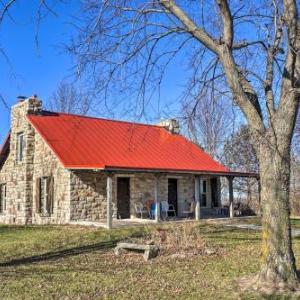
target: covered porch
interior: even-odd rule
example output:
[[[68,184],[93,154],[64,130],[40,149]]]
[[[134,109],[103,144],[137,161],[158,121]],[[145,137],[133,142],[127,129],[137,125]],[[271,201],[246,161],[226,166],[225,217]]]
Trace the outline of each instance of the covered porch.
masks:
[[[110,170],[106,172],[106,219],[101,222],[106,228],[110,229],[116,226],[129,226],[132,224],[149,224],[169,221],[192,220],[190,221],[228,218],[233,219],[236,213],[234,206],[234,191],[233,184],[234,178],[241,177],[254,178],[258,179],[257,174],[249,173],[228,172],[220,173],[210,173],[206,172],[196,173],[186,172],[178,173],[157,171],[133,170]],[[226,178],[228,185],[227,195],[228,199],[228,205],[223,205],[221,197],[221,178]]]

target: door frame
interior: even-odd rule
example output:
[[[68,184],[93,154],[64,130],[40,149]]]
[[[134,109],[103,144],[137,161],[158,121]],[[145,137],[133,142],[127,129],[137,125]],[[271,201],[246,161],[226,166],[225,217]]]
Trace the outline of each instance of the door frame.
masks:
[[[129,218],[131,218],[131,178],[134,176],[126,175],[116,175],[116,180],[115,187],[116,185],[115,191],[116,207],[117,213],[116,211],[116,216],[118,219],[118,213],[119,209],[118,204],[118,180],[121,179],[127,179],[128,181],[129,199]]]
[[[168,177],[167,180],[167,189],[168,193],[167,200],[169,202],[169,182],[170,180],[175,182],[176,180],[176,204],[174,208],[175,208],[176,214],[178,216],[179,209],[178,204],[179,188],[179,184],[178,184],[179,182],[178,177]],[[171,204],[172,204],[174,203],[169,203]]]

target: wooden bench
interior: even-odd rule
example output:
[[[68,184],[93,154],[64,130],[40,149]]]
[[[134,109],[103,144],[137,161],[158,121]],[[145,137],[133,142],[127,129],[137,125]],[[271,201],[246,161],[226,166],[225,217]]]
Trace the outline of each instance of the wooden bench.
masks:
[[[158,256],[159,252],[159,247],[155,245],[146,245],[130,243],[126,243],[122,242],[123,243],[118,243],[115,249],[115,253],[116,255],[120,255],[122,250],[127,250],[131,251],[142,252],[144,253],[143,258],[144,256],[145,261],[147,261]]]

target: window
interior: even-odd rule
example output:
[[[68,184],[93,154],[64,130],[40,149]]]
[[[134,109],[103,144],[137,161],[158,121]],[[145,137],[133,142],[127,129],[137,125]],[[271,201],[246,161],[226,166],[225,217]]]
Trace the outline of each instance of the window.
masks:
[[[201,206],[206,207],[207,205],[207,182],[206,180],[202,180],[201,187]]]
[[[6,197],[7,193],[6,184],[1,184],[0,187],[0,213],[3,213],[6,209]]]
[[[45,216],[48,216],[53,213],[53,177],[42,177],[37,179],[36,194],[36,208],[37,212]]]
[[[17,136],[17,160],[18,162],[22,162],[24,158],[24,152],[25,144],[24,133],[22,132],[23,133],[18,133]]]

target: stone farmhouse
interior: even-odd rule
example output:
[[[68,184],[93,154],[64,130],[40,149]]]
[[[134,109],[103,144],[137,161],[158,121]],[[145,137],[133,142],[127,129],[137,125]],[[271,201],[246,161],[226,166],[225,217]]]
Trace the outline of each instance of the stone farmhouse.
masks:
[[[233,217],[233,192],[232,181],[235,176],[250,176],[254,175],[233,172],[214,160],[199,147],[179,134],[178,123],[173,120],[156,125],[150,125],[103,119],[60,113],[50,112],[43,110],[41,101],[35,97],[21,98],[11,109],[11,129],[0,151],[0,223],[13,224],[67,224],[75,221],[104,222],[110,229],[115,219],[135,219],[146,213],[146,203],[157,204],[167,201],[176,217],[188,217],[194,203],[194,212],[191,216],[199,219],[207,212],[218,212],[221,207],[220,177],[226,177],[229,182],[230,208],[228,213]],[[158,222],[161,218],[161,209],[155,209],[153,218]]]

